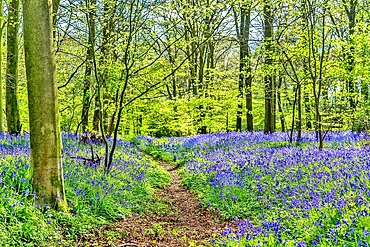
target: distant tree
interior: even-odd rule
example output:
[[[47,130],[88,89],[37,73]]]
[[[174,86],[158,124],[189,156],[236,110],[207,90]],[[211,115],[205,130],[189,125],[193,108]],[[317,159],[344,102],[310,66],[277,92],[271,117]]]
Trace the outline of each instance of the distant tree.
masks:
[[[239,99],[237,115],[236,128],[237,132],[242,130],[242,111],[244,98],[243,96],[245,91],[246,96],[247,128],[248,131],[253,131],[252,99],[252,93],[251,89],[252,81],[252,77],[251,73],[249,40],[250,34],[251,10],[251,3],[243,1],[238,7],[240,14],[238,15],[235,6],[234,9],[234,18],[237,36],[239,44],[239,80],[238,84],[239,92]]]
[[[327,9],[326,2],[321,6],[317,4],[316,0],[302,0],[302,6],[303,22],[304,26],[303,30],[306,30],[307,56],[304,63],[305,69],[309,75],[309,79],[312,85],[312,91],[314,100],[315,116],[315,129],[319,145],[319,149],[322,150],[325,136],[323,132],[322,111],[324,77],[326,72],[325,63],[329,56],[331,46],[328,40],[328,32],[326,28]]]
[[[19,15],[19,11],[20,5],[19,0],[13,0],[9,3],[8,12],[7,35],[7,58],[6,81],[6,108],[7,126],[9,134],[15,134],[21,132],[21,127],[19,109],[17,97],[18,77],[18,42],[19,22],[20,24]]]
[[[272,68],[273,60],[272,56],[273,50],[272,40],[273,38],[273,15],[271,9],[271,3],[269,0],[265,0],[263,8],[264,24],[264,49],[265,55],[264,53],[265,62],[264,60],[265,68],[264,82],[265,100],[265,109],[264,132],[267,133],[274,133],[274,124],[273,107],[274,109],[273,84]]]
[[[350,109],[353,113],[356,108],[356,103],[355,86],[353,72],[355,64],[355,48],[353,38],[355,32],[356,20],[356,12],[357,0],[349,0],[349,2],[343,0],[346,14],[348,19],[348,36],[347,41],[349,46],[345,54],[345,60],[346,68],[348,75],[347,82],[347,86],[349,95],[349,99]]]
[[[3,113],[3,81],[2,76],[3,78],[2,67],[2,62],[0,62],[0,132],[4,132]],[[4,21],[3,20],[3,2],[4,1],[0,0],[0,61],[2,61],[3,57],[3,33],[5,25]]]
[[[86,132],[88,130],[89,120],[89,111],[91,103],[91,89],[93,74],[92,75],[93,69],[93,53],[95,38],[95,20],[96,4],[97,4],[96,0],[86,0],[86,15],[87,19],[88,37],[88,45],[86,53],[86,59],[85,70],[83,90],[83,102],[81,121],[82,132]]]
[[[67,204],[65,196],[63,174],[61,160],[61,140],[58,107],[57,88],[55,63],[53,41],[53,25],[52,8],[53,4],[52,0],[24,0],[23,5],[24,27],[24,38],[26,69],[28,90],[29,112],[31,152],[32,182],[33,187],[37,194],[39,199],[43,198],[44,202],[55,208],[67,210]]]

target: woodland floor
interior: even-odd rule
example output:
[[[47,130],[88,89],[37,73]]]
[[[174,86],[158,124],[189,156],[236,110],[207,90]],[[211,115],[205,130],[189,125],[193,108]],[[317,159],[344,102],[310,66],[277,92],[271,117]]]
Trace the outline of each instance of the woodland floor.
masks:
[[[227,225],[227,222],[222,222],[217,216],[203,207],[200,207],[200,203],[197,199],[196,196],[181,186],[181,179],[173,165],[165,162],[159,161],[164,168],[171,174],[172,182],[169,186],[157,192],[158,198],[168,204],[167,209],[159,209],[155,212],[145,215],[135,215],[130,218],[119,221],[111,225],[107,225],[96,231],[96,233],[87,239],[81,239],[75,246],[103,246],[126,247],[146,247],[150,246],[173,247],[195,246],[200,247],[212,246],[212,240],[216,239]]]

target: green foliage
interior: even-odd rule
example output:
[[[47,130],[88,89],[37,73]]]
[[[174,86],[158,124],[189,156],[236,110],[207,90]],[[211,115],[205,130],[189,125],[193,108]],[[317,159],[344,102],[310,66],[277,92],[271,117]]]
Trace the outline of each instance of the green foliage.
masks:
[[[154,188],[163,188],[170,183],[171,183],[171,178],[168,172],[162,167],[158,167],[157,165],[153,165],[148,169],[146,173],[147,179],[149,183]]]

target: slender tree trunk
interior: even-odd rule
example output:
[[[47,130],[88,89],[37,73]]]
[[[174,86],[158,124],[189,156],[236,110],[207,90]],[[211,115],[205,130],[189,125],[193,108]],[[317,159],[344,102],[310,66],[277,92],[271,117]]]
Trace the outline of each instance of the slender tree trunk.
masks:
[[[283,79],[281,75],[279,73],[279,76],[277,86],[277,93],[276,91],[277,97],[277,101],[279,113],[280,118],[281,130],[283,132],[285,132],[286,128],[285,125],[285,120],[284,113],[281,100],[281,92],[280,92],[282,85],[282,81]]]
[[[247,73],[250,75],[246,78],[246,107],[247,125],[247,130],[251,132],[254,130],[253,121],[253,116],[252,109],[253,111],[252,93],[252,79],[250,66]]]
[[[99,96],[97,93],[94,100],[95,108],[93,118],[93,129],[97,134],[99,131],[100,111],[100,106],[99,102],[100,102]]]
[[[236,131],[242,131],[242,119],[243,101],[244,84],[243,65],[244,56],[242,48],[240,45],[240,55],[239,78],[238,88],[239,90],[238,101],[238,105],[236,121]]]
[[[61,161],[61,141],[58,104],[56,74],[53,41],[53,33],[52,4],[52,0],[24,0],[23,5],[24,27],[24,37],[26,68],[28,91],[30,131],[32,178],[32,184],[41,203],[41,198],[52,207],[67,211],[67,204],[65,196],[62,166]]]
[[[271,86],[270,84],[271,92],[271,126],[272,132],[275,132],[276,130],[276,87],[275,89],[276,81],[276,76],[275,71],[274,69],[274,73],[272,77]]]
[[[112,59],[112,50],[115,46],[110,42],[110,38],[113,32],[113,27],[116,9],[117,5],[117,0],[111,1],[104,1],[103,31],[102,40],[101,53],[101,57],[99,61],[101,72],[99,73],[100,87],[101,95],[102,99],[99,98],[98,94],[96,94],[95,101],[95,107],[93,121],[93,129],[95,132],[99,132],[100,124],[100,115],[102,114],[103,118],[103,122],[104,132],[108,131],[109,123],[109,118],[107,110],[108,105],[110,96],[107,87],[107,83],[109,76],[107,68]],[[96,93],[98,90],[96,88]]]
[[[272,97],[272,84],[273,86],[272,69],[271,67],[273,62],[272,57],[273,48],[272,45],[273,31],[272,22],[273,20],[271,10],[271,5],[268,0],[264,2],[263,15],[264,13],[264,33],[265,55],[265,66],[266,72],[265,70],[266,75],[264,76],[265,94],[265,108],[264,133],[273,133],[273,128],[272,124],[273,120],[273,113],[272,106],[273,108]]]
[[[57,17],[57,13],[59,8],[60,2],[60,0],[53,0],[52,3],[53,7],[52,11],[53,19],[53,38],[57,37],[56,36],[54,30],[55,32],[56,27]]]
[[[3,113],[3,76],[2,69],[3,51],[3,33],[4,29],[3,18],[3,0],[0,0],[0,131],[1,133],[4,132],[4,125],[3,118],[4,120]]]
[[[193,20],[187,20],[188,24],[188,28],[186,30],[189,44],[188,45],[188,55],[192,54],[189,59],[190,67],[190,86],[192,90],[194,96],[198,96],[198,85],[197,81],[198,65],[199,50],[197,49],[197,45],[195,40],[196,38],[196,33],[194,25]]]
[[[244,72],[245,71],[245,84],[246,104],[246,113],[247,127],[247,131],[251,131],[250,132],[254,130],[253,123],[253,116],[252,112],[253,108],[252,93],[252,71],[250,61],[250,51],[249,44],[250,32],[251,12],[250,5],[248,5],[247,9],[245,9],[246,12],[244,24],[243,30],[244,29],[242,36],[244,41],[242,48],[245,54],[243,62],[244,62],[243,67]]]
[[[173,50],[169,49],[169,60],[170,60],[172,76],[171,77],[172,92],[172,96],[176,101],[177,93],[176,76],[176,75],[173,68],[176,67],[175,63],[175,59],[171,52]]]
[[[117,0],[104,1],[103,31],[102,40],[103,43],[101,49],[101,56],[99,60],[101,70],[100,75],[100,79],[102,86],[102,91],[103,109],[102,109],[104,131],[109,134],[109,127],[111,119],[116,117],[114,116],[110,116],[109,107],[119,103],[114,101],[115,100],[114,93],[109,91],[109,82],[111,75],[110,68],[112,64],[117,61],[117,57],[115,53],[116,47],[115,39],[112,39],[115,33],[114,28],[114,23],[117,16],[116,12],[118,3],[117,4]],[[136,1],[130,0],[127,4],[131,5]],[[112,114],[115,115],[116,111]]]
[[[240,51],[239,56],[239,81],[238,86],[239,90],[238,101],[239,101],[238,106],[236,128],[237,131],[241,131],[242,121],[242,115],[244,92],[246,96],[246,107],[247,131],[253,131],[252,99],[251,82],[252,84],[249,47],[250,23],[250,3],[240,5],[240,23],[238,23],[236,11],[234,8],[234,16],[236,29],[239,41],[239,47]]]
[[[355,23],[356,14],[356,10],[357,0],[350,0],[349,3],[349,9],[347,6],[346,9],[347,15],[349,23],[349,26],[348,31],[349,35],[348,39],[349,47],[345,57],[347,66],[347,71],[348,77],[347,81],[349,97],[349,101],[351,112],[354,113],[356,106],[356,99],[354,81],[353,75],[354,63],[354,58],[355,48],[353,42],[353,37],[355,29],[356,21]]]
[[[19,0],[12,0],[9,5],[8,12],[7,39],[7,70],[6,93],[6,108],[7,122],[8,132],[11,134],[18,134],[21,130],[21,126],[19,113],[19,109],[17,97],[18,75],[18,42],[19,20],[19,6],[20,8]]]
[[[353,129],[355,120],[355,116],[354,116],[356,109],[357,101],[356,88],[354,84],[354,78],[353,71],[355,64],[354,58],[355,54],[355,48],[353,38],[353,34],[354,36],[356,21],[355,23],[356,14],[356,10],[357,0],[349,0],[349,6],[347,6],[347,1],[344,1],[346,11],[349,23],[348,30],[348,48],[346,48],[345,57],[345,61],[347,73],[347,81],[348,95],[351,119],[352,130]]]
[[[93,53],[92,48],[93,50],[95,39],[95,18],[96,4],[96,0],[86,0],[87,15],[88,39],[88,45],[86,57],[86,65],[84,78],[83,99],[83,103],[81,120],[82,132],[86,132],[88,130],[89,120],[89,112],[91,97],[90,89],[91,87],[93,67],[93,63],[92,59]]]
[[[119,101],[119,90],[116,91],[115,102],[115,108],[114,112],[111,117],[109,125],[107,132],[107,136],[111,136],[114,130],[114,126],[115,120],[117,114]]]
[[[301,94],[302,96],[301,89],[301,83],[298,83],[297,88],[298,86],[297,91],[298,96],[297,101],[297,116],[298,114],[297,123],[297,142],[301,139],[302,135],[302,105]]]
[[[297,88],[294,89],[294,100],[292,110],[292,121],[290,133],[289,142],[292,143],[293,141],[293,134],[295,125],[295,121],[296,119],[295,120],[296,106],[297,102],[298,84],[300,82],[297,82]]]
[[[304,97],[304,102],[305,112],[306,126],[307,130],[312,130],[312,126],[311,111],[312,113],[310,102],[308,90],[307,90],[305,86],[303,91]]]
[[[210,39],[208,43],[207,65],[206,77],[205,86],[205,97],[209,97],[209,91],[211,87],[212,89],[214,77],[215,63],[214,59],[215,53],[215,44],[213,39]]]
[[[279,112],[281,128],[281,131],[284,132],[286,131],[285,122],[284,112],[283,109],[281,101],[281,94],[278,90],[277,95],[277,100]]]
[[[238,105],[236,121],[236,131],[242,131],[242,115],[244,96],[243,97],[244,89],[244,82],[245,74],[244,76],[245,58],[246,54],[243,46],[246,41],[242,40],[243,39],[242,32],[242,28],[244,25],[244,19],[245,11],[241,10],[241,20],[240,24],[241,28],[239,42],[240,42],[239,63],[239,78],[238,87],[239,91],[238,100]]]
[[[198,90],[201,95],[204,91],[204,84],[203,86],[204,80],[204,71],[206,59],[205,58],[206,52],[206,48],[204,45],[199,48],[199,63],[198,80],[197,78],[198,84]]]

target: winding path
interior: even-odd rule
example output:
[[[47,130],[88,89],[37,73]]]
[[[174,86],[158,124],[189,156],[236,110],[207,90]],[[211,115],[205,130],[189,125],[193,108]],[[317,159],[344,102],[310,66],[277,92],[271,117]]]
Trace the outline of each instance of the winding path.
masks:
[[[163,214],[159,211],[157,215],[145,216],[141,216],[137,215],[131,218],[118,222],[113,226],[116,231],[120,232],[127,233],[122,240],[115,244],[116,247],[133,246],[147,247],[148,246],[178,247],[193,246],[212,246],[212,240],[216,238],[225,227],[227,223],[221,221],[213,214],[205,209],[200,207],[200,203],[193,194],[181,186],[181,180],[176,170],[171,164],[162,161],[158,161],[170,174],[172,178],[172,183],[165,188],[158,191],[157,195],[169,204],[171,209],[169,213]]]
[[[84,237],[79,239],[78,243],[74,243],[73,246],[99,246],[122,247],[189,247],[205,247],[214,246],[213,241],[218,238],[223,230],[230,223],[221,221],[215,214],[200,206],[200,204],[195,195],[185,188],[181,186],[181,179],[173,165],[167,162],[155,160],[169,172],[172,178],[172,182],[166,187],[157,191],[156,193],[158,197],[151,202],[147,202],[154,204],[159,201],[158,205],[163,206],[150,214],[142,215],[134,215],[129,218],[121,220],[113,224],[107,225],[95,230],[88,238]]]

